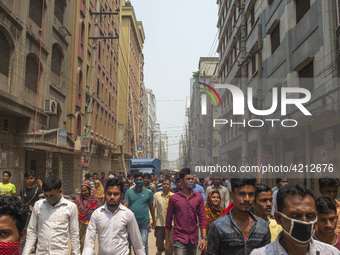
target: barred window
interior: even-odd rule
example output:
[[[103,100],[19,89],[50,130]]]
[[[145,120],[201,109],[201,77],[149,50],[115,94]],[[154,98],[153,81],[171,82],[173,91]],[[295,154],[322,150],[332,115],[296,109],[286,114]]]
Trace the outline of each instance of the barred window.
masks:
[[[257,69],[256,68],[256,55],[253,55],[251,59],[252,67],[252,74],[254,74],[255,73]]]
[[[38,63],[37,58],[32,55],[34,54],[29,54],[26,58],[26,63],[25,82],[25,86],[31,90],[35,92],[37,92],[38,73]]]
[[[310,8],[310,0],[296,0],[296,23],[298,23],[307,12]]]
[[[64,0],[55,0],[55,3],[54,14],[59,21],[63,24],[64,15],[65,5]]]
[[[309,90],[309,91],[313,91],[314,89],[314,78],[313,80],[314,74],[313,65],[313,61],[312,61],[302,69],[299,72],[299,87],[305,88]],[[302,96],[302,95],[303,94],[299,95]]]
[[[278,47],[279,47],[280,43],[280,24],[278,24],[273,30],[271,34],[271,51],[273,54]]]
[[[0,66],[0,73],[8,77],[9,72],[10,56],[10,46],[5,36],[1,31],[0,34],[0,59],[1,57]]]
[[[63,57],[61,52],[56,44],[54,44],[52,48],[52,56],[51,71],[55,73],[56,75],[60,76],[61,72],[62,62]]]
[[[42,14],[43,0],[30,0],[29,12],[29,16],[40,28],[41,26],[42,18]]]

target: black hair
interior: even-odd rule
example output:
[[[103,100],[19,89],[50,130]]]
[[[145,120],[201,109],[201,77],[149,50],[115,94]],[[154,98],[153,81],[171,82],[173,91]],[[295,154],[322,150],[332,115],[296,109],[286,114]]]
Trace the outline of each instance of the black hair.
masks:
[[[169,181],[171,185],[171,181],[170,178],[164,178],[162,182],[161,181],[162,185],[165,181]]]
[[[29,210],[28,206],[21,202],[17,197],[9,196],[0,196],[0,215],[8,215],[15,221],[17,229],[19,234],[22,232],[25,227],[27,218],[30,210]]]
[[[176,182],[179,182],[180,181],[180,177],[178,176],[176,176],[175,179]]]
[[[37,176],[36,179],[36,180],[40,180],[43,181],[42,177],[41,176]]]
[[[279,189],[277,195],[277,206],[278,212],[282,212],[284,207],[284,202],[285,198],[289,195],[294,196],[298,196],[302,199],[309,195],[310,196],[313,198],[314,202],[316,201],[316,198],[313,192],[309,189],[299,184],[287,184]]]
[[[332,211],[334,211],[336,215],[337,211],[336,205],[333,199],[329,196],[323,196],[325,197],[321,197],[317,198],[316,203],[316,208],[317,212],[322,214],[325,213],[329,213]]]
[[[255,188],[256,179],[257,178],[232,178],[231,180],[231,184],[232,192],[235,192],[235,188],[236,188],[242,187],[247,185],[254,186]]]
[[[90,173],[86,173],[85,176],[86,181],[88,179],[92,176],[91,175]]]
[[[109,175],[113,175],[114,174],[111,170],[109,173]]]
[[[214,190],[209,193],[210,194],[211,192],[211,196],[216,193],[217,194],[218,194],[221,200],[221,195],[219,191],[220,190]]]
[[[127,177],[129,178],[130,177],[134,177],[132,172],[131,172],[129,173],[128,173]]]
[[[43,183],[42,188],[44,192],[47,192],[53,190],[57,190],[61,189],[62,185],[62,181],[61,180],[58,176],[52,175],[50,176],[48,176]]]
[[[24,178],[29,178],[27,177],[31,176],[35,178],[36,176],[35,171],[31,170],[29,170],[24,173]]]
[[[183,178],[187,175],[190,175],[191,170],[189,169],[191,168],[183,168],[180,172],[179,177],[180,175],[180,179],[185,179]]]
[[[100,173],[105,175],[105,172],[102,172]]]
[[[256,184],[255,187],[255,200],[254,200],[256,203],[256,199],[259,194],[263,192],[267,192],[270,191],[271,193],[271,189],[268,185],[264,184]]]
[[[123,190],[124,186],[122,182],[118,179],[114,179],[116,178],[112,179],[108,179],[107,183],[106,181],[105,191],[107,191],[108,187],[112,186],[110,187],[118,186],[121,192],[121,194],[123,194]]]
[[[9,170],[7,170],[2,173],[5,174],[5,173],[9,175],[7,176],[11,177],[12,174],[11,173]]]
[[[160,172],[159,175],[160,177],[160,175],[164,175],[164,172]]]
[[[139,178],[137,177],[142,177],[143,179],[143,173],[142,172],[138,172],[134,174],[134,179]]]
[[[334,177],[332,178],[319,178],[319,188],[321,189],[326,186],[329,186],[338,188],[340,184],[338,179]]]
[[[281,182],[281,177],[275,179],[277,180],[275,181],[277,185]]]
[[[143,178],[149,178],[150,180],[151,176],[149,173],[144,173],[143,176]]]
[[[95,172],[91,175],[94,176],[92,175],[97,175],[98,177],[98,173],[96,172]]]

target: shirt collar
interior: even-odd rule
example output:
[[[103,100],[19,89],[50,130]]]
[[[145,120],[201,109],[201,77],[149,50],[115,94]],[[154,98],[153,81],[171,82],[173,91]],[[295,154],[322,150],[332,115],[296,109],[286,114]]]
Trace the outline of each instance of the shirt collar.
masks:
[[[182,193],[182,190],[179,191],[175,194],[178,194],[185,198],[187,197]],[[194,196],[196,195],[194,191],[193,191],[190,197],[189,198],[189,199]]]
[[[275,249],[278,255],[279,254],[287,254],[286,250],[283,247],[279,241],[283,234],[283,231],[281,231],[278,235],[274,242],[272,243],[275,243]],[[315,244],[315,242],[312,237],[309,243],[309,249],[307,254],[314,255],[318,250]]]
[[[167,196],[166,197],[169,197],[171,194],[171,192],[169,191]],[[161,195],[165,197],[164,193],[164,190],[163,192],[162,190]]]
[[[119,205],[117,209],[116,209],[114,213],[111,212],[108,208],[107,203],[104,204],[101,208],[101,210],[105,210],[107,212],[111,214],[115,214],[116,213],[123,208],[120,207],[124,206],[119,202]]]
[[[62,196],[58,203],[53,206],[54,207],[55,207],[59,206],[63,204],[67,204],[66,199]],[[46,198],[45,200],[44,198],[43,202],[46,203],[48,203]]]

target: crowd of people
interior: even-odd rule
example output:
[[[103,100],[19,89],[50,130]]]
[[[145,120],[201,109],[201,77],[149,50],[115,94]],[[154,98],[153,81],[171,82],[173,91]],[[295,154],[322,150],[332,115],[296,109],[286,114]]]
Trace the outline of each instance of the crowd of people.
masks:
[[[111,171],[106,179],[106,173],[86,174],[80,185],[80,193],[74,202],[66,199],[62,196],[62,182],[60,178],[52,174],[43,181],[32,170],[25,173],[25,187],[21,189],[17,197],[15,186],[10,183],[11,171],[3,171],[3,180],[0,184],[0,254],[9,255],[25,254],[30,255],[33,251],[37,254],[62,254],[87,255],[96,254],[95,248],[96,236],[98,236],[98,255],[123,254],[149,255],[148,236],[152,227],[156,240],[157,255],[165,254],[185,255],[203,254],[212,255],[226,254],[239,255],[306,254],[310,255],[333,254],[340,254],[340,203],[338,199],[339,180],[331,176],[319,179],[319,189],[321,196],[317,198],[311,190],[299,184],[290,184],[287,177],[276,178],[276,186],[272,188],[265,184],[259,184],[255,178],[231,178],[227,180],[219,178],[197,179],[187,167],[180,171],[179,175],[169,176],[161,172],[157,175],[139,172],[125,176],[120,172],[116,177]]]

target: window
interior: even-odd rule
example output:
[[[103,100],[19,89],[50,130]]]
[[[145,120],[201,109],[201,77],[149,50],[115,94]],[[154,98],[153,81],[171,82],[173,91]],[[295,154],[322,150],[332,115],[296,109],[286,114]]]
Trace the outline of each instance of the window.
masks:
[[[251,59],[252,65],[252,74],[254,74],[255,73],[257,69],[256,68],[256,55],[253,55]]]
[[[64,15],[65,5],[64,0],[55,0],[55,3],[54,14],[59,21],[63,24]]]
[[[76,136],[81,136],[81,115],[78,111],[76,114]]]
[[[314,80],[313,61],[312,61],[302,69],[299,72],[299,87],[305,88],[309,90],[309,91],[313,91],[314,89]],[[302,94],[301,95],[302,97]]]
[[[43,0],[30,0],[29,12],[29,16],[39,27],[41,26],[42,18]],[[59,0],[55,0],[57,1]]]
[[[298,23],[307,12],[310,8],[310,0],[296,0],[296,23]]]
[[[251,17],[251,21],[250,19],[251,26],[252,28],[255,22],[255,16],[254,5],[251,10],[251,15],[250,13]]]
[[[61,72],[62,63],[62,59],[63,59],[61,51],[58,46],[57,44],[54,44],[52,48],[52,56],[51,67],[51,71],[57,75],[58,76],[60,76]]]
[[[32,54],[29,54],[26,58],[26,63],[25,82],[25,86],[31,90],[35,92],[37,92],[38,73],[38,61],[36,57]]]
[[[9,130],[9,120],[7,119],[3,119],[2,131],[4,132],[8,132]]]
[[[273,30],[271,34],[271,51],[273,54],[278,47],[279,47],[280,43],[280,22]]]
[[[0,34],[0,59],[1,57],[0,66],[0,73],[8,77],[9,72],[10,56],[10,46],[5,36],[1,31]]]

